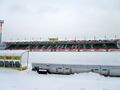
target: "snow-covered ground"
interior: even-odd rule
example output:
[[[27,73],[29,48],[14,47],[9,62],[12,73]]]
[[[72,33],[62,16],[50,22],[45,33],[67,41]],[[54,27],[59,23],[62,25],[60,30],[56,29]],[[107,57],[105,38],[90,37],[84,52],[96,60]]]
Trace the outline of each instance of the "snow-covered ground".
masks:
[[[32,52],[31,54],[30,52],[29,62],[45,63],[60,64],[76,64],[91,65],[120,65],[120,52]]]
[[[91,73],[84,73],[72,75],[58,75],[52,74],[44,75],[40,75],[35,72],[30,71],[32,70],[20,71],[22,72],[18,71],[9,69],[0,69],[0,90],[119,90],[120,88],[120,78],[118,77],[107,77],[101,76],[97,74]]]
[[[118,77],[105,77],[98,74],[92,73],[83,73],[71,75],[62,75],[52,74],[44,75],[40,75],[35,72],[31,71],[31,67],[27,70],[23,71],[19,71],[10,69],[0,68],[0,90],[119,90],[120,88],[120,78]],[[79,60],[79,53],[61,53],[62,57],[60,57],[59,55],[52,53],[46,53],[48,54],[43,53],[39,53],[33,52],[35,53],[30,53],[30,63],[36,61],[36,60],[47,59],[49,60],[50,57],[51,60],[52,60],[53,56],[58,56],[59,56],[59,60],[63,60],[63,58],[68,58],[69,56],[70,60],[72,60],[71,58],[76,55],[78,57],[75,59]],[[118,60],[118,54],[111,54],[107,56],[110,56],[116,59],[115,60],[114,62],[112,61],[114,60],[107,61],[113,63]],[[120,61],[119,61],[116,62],[120,64]],[[90,53],[94,56],[95,54]],[[98,53],[97,55],[99,56],[100,54]],[[68,55],[68,56],[65,55],[69,54]],[[47,58],[48,55],[49,58],[48,58]],[[117,59],[115,57],[117,56]],[[103,58],[102,56],[101,58]],[[74,56],[71,56],[72,55]],[[106,58],[106,55],[105,56]]]

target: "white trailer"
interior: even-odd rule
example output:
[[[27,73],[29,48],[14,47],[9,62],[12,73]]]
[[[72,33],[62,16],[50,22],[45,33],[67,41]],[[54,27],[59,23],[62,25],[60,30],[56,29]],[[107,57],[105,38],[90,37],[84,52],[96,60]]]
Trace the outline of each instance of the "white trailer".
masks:
[[[71,74],[76,73],[89,72],[93,72],[98,73],[104,75],[116,76],[120,76],[120,52],[41,52],[37,53],[34,53],[34,57],[30,57],[35,61],[32,61],[32,70],[37,71],[39,73],[47,73],[64,74]]]

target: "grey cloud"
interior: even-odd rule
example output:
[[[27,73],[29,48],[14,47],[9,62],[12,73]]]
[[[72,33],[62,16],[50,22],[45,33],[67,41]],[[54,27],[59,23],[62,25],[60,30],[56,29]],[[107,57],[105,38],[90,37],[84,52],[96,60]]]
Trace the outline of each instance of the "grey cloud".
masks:
[[[85,37],[85,36],[89,38],[94,36],[95,35],[98,37],[104,37],[104,35],[106,35],[112,38],[115,34],[116,35],[120,38],[120,11],[120,1],[118,0],[33,0],[19,0],[21,1],[13,0],[4,0],[0,6],[0,11],[3,12],[0,17],[1,18],[5,20],[4,30],[3,35],[4,33],[3,38],[4,40],[8,40],[11,38],[20,38],[23,39],[24,37],[28,38],[33,37],[37,38],[41,37],[44,38],[53,37],[57,37],[66,38],[64,37],[72,38],[76,37],[78,38]],[[17,37],[16,36],[18,33]]]

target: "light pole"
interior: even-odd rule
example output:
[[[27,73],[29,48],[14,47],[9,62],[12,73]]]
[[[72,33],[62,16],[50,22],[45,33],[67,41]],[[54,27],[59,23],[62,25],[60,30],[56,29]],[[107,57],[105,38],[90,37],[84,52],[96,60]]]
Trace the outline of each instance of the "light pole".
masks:
[[[2,24],[5,22],[2,20],[0,20],[0,43],[2,43]]]

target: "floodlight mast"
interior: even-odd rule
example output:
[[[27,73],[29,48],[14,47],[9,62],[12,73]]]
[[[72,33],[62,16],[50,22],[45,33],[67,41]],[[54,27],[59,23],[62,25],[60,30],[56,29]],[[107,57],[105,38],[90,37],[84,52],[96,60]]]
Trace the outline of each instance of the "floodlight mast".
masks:
[[[2,26],[4,22],[3,20],[0,20],[0,43],[2,43]]]

